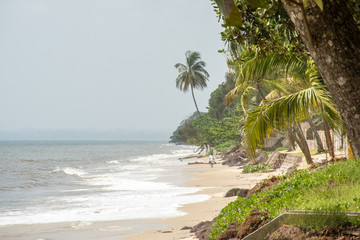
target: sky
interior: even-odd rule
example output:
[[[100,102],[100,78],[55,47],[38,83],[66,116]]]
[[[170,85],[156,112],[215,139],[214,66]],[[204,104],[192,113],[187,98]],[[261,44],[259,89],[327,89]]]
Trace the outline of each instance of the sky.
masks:
[[[173,66],[179,62],[184,63],[186,50],[199,51],[202,59],[207,63],[206,68],[210,75],[207,89],[194,91],[201,112],[206,110],[210,95],[224,79],[226,69],[226,58],[217,51],[225,47],[220,35],[222,29],[209,0],[91,0],[0,0],[0,131],[27,129],[50,130],[99,130],[120,129],[165,130],[171,133],[175,130],[179,123],[194,112],[195,108],[190,92],[184,93],[175,87],[175,80],[179,72]]]

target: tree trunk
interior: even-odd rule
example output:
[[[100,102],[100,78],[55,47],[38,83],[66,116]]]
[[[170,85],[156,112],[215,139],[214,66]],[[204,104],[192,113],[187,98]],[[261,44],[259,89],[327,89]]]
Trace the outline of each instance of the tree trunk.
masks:
[[[287,136],[289,144],[288,152],[289,151],[294,151],[295,149],[295,141],[294,137],[292,133],[292,129],[291,128],[287,128]]]
[[[203,122],[202,119],[201,114],[198,108],[195,98],[193,90],[193,88],[191,85],[191,91],[194,103],[198,114],[201,121],[202,122]]]
[[[313,131],[314,137],[316,139],[317,147],[317,153],[321,153],[325,152],[321,139],[317,130],[316,131],[316,127],[312,120],[310,116],[308,118],[308,122],[312,131]]]
[[[341,132],[340,139],[340,149],[344,149],[344,136],[346,136],[342,133]]]
[[[335,159],[335,155],[334,148],[332,141],[331,135],[330,133],[330,129],[328,124],[326,120],[324,118],[324,129],[326,140],[328,151],[332,159]]]
[[[307,163],[310,164],[314,163],[313,162],[311,156],[311,154],[308,147],[306,140],[301,129],[298,125],[299,124],[295,124],[294,127],[294,129],[296,133],[296,135],[291,131],[288,132],[293,136],[293,137],[295,141],[296,141],[304,155]]]
[[[300,35],[316,64],[336,104],[347,131],[348,138],[355,158],[360,158],[360,31],[355,22],[344,0],[322,0],[323,6],[323,11],[312,1],[308,1],[307,7],[304,9],[303,0],[281,0],[284,6],[297,31]]]
[[[324,129],[326,140],[328,151],[333,161],[335,159],[335,155],[333,142],[332,141],[330,132],[330,128],[327,121],[326,121],[322,105],[321,107],[321,111],[323,119]]]

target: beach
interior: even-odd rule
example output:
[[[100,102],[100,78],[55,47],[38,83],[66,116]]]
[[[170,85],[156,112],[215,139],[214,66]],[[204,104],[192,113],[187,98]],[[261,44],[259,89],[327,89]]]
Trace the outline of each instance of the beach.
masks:
[[[205,188],[196,194],[204,194],[211,197],[207,200],[202,202],[187,204],[181,207],[180,210],[187,213],[186,215],[180,217],[170,218],[152,222],[154,228],[133,236],[126,238],[126,240],[135,240],[146,239],[153,240],[186,239],[196,239],[193,233],[190,233],[190,230],[180,230],[184,227],[192,227],[201,222],[205,221],[209,221],[216,217],[227,204],[235,200],[238,197],[224,197],[225,193],[232,188],[237,188],[250,189],[263,179],[267,178],[268,176],[280,174],[278,172],[262,173],[242,174],[240,167],[229,167],[225,165],[217,164],[212,168],[207,164],[193,164],[184,167],[186,174],[195,179],[184,183],[188,186]],[[205,163],[208,159],[203,159]]]
[[[147,239],[193,239],[193,234],[188,230],[180,230],[184,227],[192,227],[201,222],[211,220],[218,215],[222,208],[226,206],[229,202],[234,201],[237,197],[231,197],[225,198],[224,196],[227,191],[235,187],[240,188],[250,189],[258,182],[275,173],[266,173],[242,174],[239,167],[230,167],[217,163],[212,169],[209,164],[185,164],[188,162],[200,161],[206,163],[208,158],[184,160],[184,165],[172,166],[168,166],[168,173],[173,172],[176,179],[172,179],[172,181],[182,183],[185,187],[198,188],[202,190],[191,194],[195,195],[206,196],[204,201],[182,205],[177,208],[182,212],[183,216],[176,217],[156,218],[144,218],[124,220],[104,221],[76,221],[34,224],[21,224],[0,226],[0,238],[5,240],[40,240],[47,239],[51,240],[70,239],[83,240],[100,239],[109,240],[124,239],[128,240]],[[166,179],[158,179],[158,181],[166,181]],[[170,175],[164,178],[171,178]]]

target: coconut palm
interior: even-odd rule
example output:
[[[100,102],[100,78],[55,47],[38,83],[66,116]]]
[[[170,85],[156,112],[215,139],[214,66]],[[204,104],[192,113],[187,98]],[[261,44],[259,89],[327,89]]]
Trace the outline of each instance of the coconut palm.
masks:
[[[248,96],[253,92],[257,92],[262,98],[262,105],[267,104],[267,102],[285,95],[292,94],[310,88],[314,87],[313,84],[318,84],[321,80],[316,68],[311,59],[291,53],[283,54],[272,53],[265,55],[259,54],[255,49],[242,49],[236,61],[230,62],[237,73],[238,78],[234,89],[228,93],[226,100],[230,101],[241,95],[241,102],[245,112]],[[310,153],[303,133],[296,120],[299,119],[288,119],[289,124],[286,126],[289,142],[296,141],[309,161],[311,161]],[[330,155],[334,158],[334,153],[330,138],[329,129],[326,119],[323,116],[323,121],[325,130],[325,134]],[[313,130],[317,143],[319,152],[323,151],[321,140],[315,128]],[[265,97],[261,90],[260,85],[269,92]],[[309,114],[307,120],[311,124],[311,119]],[[317,81],[314,80],[317,77]],[[310,81],[312,78],[313,82]]]
[[[206,63],[203,61],[201,61],[200,53],[196,52],[187,51],[185,54],[186,58],[186,64],[179,63],[175,64],[175,68],[178,68],[179,74],[176,79],[176,87],[182,91],[187,92],[190,87],[193,99],[197,111],[201,120],[201,115],[196,102],[194,94],[194,89],[202,89],[206,87],[209,76],[208,72],[205,69]]]
[[[235,86],[226,96],[225,101],[229,104],[239,96],[241,96],[240,100],[245,114],[246,116],[247,110],[248,100],[252,98],[254,94],[260,97],[261,101],[266,101],[269,95],[270,98],[279,97],[279,92],[286,92],[282,79],[281,75],[296,66],[299,70],[299,62],[304,63],[297,58],[289,58],[275,53],[271,53],[265,56],[259,53],[259,49],[255,48],[248,49],[246,48],[240,48],[238,54],[239,56],[234,59],[228,59],[228,63],[232,68],[237,76]]]
[[[305,144],[305,138],[298,133],[299,129],[299,123],[307,119],[309,115],[309,109],[313,112],[325,110],[327,113],[322,114],[326,120],[333,128],[340,129],[342,128],[342,123],[331,98],[325,87],[318,78],[312,78],[310,87],[267,102],[267,103],[257,107],[250,112],[244,124],[245,137],[248,149],[250,155],[254,155],[256,148],[262,144],[267,136],[275,131],[280,131],[289,127],[297,129],[297,139],[296,141],[303,152],[308,163],[312,163],[310,153],[306,144]]]

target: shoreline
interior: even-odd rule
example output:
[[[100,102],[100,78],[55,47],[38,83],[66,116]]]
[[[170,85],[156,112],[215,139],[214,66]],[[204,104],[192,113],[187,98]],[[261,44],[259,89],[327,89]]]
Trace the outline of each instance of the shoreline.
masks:
[[[258,182],[271,175],[278,174],[278,172],[247,174],[242,174],[238,167],[232,167],[216,164],[211,168],[209,164],[186,164],[193,161],[208,163],[208,158],[193,158],[184,160],[184,165],[176,165],[168,167],[168,171],[175,173],[181,172],[181,174],[175,174],[174,178],[168,176],[157,180],[163,182],[169,181],[169,178],[178,185],[197,188],[201,188],[201,190],[191,194],[185,195],[205,195],[209,197],[207,200],[194,203],[185,204],[176,208],[185,215],[181,216],[165,218],[160,218],[105,221],[93,221],[89,222],[83,221],[36,224],[28,224],[0,226],[0,238],[6,240],[60,240],[64,239],[89,240],[93,239],[116,240],[122,239],[127,240],[135,240],[146,239],[150,240],[169,239],[195,239],[189,230],[181,230],[184,226],[192,227],[203,221],[209,221],[218,215],[222,208],[238,197],[232,197],[224,198],[224,194],[233,187],[250,189]]]
[[[185,175],[193,179],[185,182],[185,186],[190,187],[201,187],[203,189],[193,194],[204,194],[210,196],[210,199],[200,202],[186,204],[177,209],[188,214],[178,217],[167,218],[162,220],[156,220],[151,223],[158,228],[147,230],[124,239],[125,240],[140,240],[144,239],[151,240],[166,240],[170,239],[195,240],[194,233],[190,233],[190,230],[180,230],[184,227],[193,227],[201,222],[213,220],[227,204],[237,199],[237,197],[224,197],[226,192],[233,188],[239,188],[250,189],[262,180],[272,175],[277,175],[282,172],[256,173],[242,174],[239,167],[232,167],[216,164],[212,168],[207,164],[193,164],[184,166]],[[199,162],[208,162],[207,158],[191,159]]]

